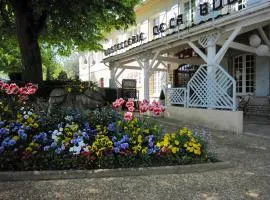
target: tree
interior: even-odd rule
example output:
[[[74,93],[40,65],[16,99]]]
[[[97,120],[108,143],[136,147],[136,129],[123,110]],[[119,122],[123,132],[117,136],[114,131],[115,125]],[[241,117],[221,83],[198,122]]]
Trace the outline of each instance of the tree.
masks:
[[[118,29],[122,27],[127,28],[128,25],[135,23],[135,19],[134,6],[141,0],[53,0],[0,0],[0,28],[6,33],[13,34],[17,36],[23,68],[22,75],[24,80],[35,82],[42,82],[42,69],[40,48],[39,43],[45,42],[52,46],[57,47],[58,52],[65,54],[70,53],[72,49],[83,50],[93,50],[102,49],[100,42],[104,37],[104,33],[109,31],[114,28]]]

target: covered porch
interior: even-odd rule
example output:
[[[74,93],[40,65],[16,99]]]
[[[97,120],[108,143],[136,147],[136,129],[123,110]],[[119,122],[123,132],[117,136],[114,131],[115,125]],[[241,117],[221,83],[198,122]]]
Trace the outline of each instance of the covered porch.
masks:
[[[183,120],[192,120],[200,124],[204,124],[217,129],[232,131],[239,133],[243,132],[243,112],[238,110],[238,105],[239,97],[248,95],[260,97],[269,98],[270,50],[270,7],[265,5],[258,5],[250,9],[224,16],[215,20],[182,30],[141,45],[120,54],[105,58],[104,61],[108,63],[111,71],[111,78],[112,86],[117,84],[119,75],[126,69],[134,69],[143,71],[144,89],[143,98],[149,99],[149,80],[154,71],[160,71],[168,73],[162,87],[165,92],[167,109],[165,116]],[[179,64],[185,72],[185,65],[192,66],[199,66],[193,74],[189,78],[185,85],[178,87],[170,78],[173,71],[179,69]],[[178,54],[190,48],[192,52],[191,56],[184,56]]]

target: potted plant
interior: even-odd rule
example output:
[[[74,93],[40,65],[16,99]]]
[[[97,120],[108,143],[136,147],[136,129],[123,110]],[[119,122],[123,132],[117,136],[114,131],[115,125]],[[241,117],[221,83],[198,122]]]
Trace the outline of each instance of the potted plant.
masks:
[[[159,98],[159,100],[162,106],[163,105],[164,107],[165,103],[165,95],[163,91],[164,90],[161,90]]]

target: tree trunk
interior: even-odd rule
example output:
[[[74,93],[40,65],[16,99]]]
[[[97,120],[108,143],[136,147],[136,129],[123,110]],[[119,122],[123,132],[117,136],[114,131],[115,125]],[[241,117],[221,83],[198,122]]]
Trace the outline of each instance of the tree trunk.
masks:
[[[37,27],[33,14],[33,10],[31,6],[31,1],[27,0],[17,0],[14,4],[15,17],[17,37],[18,39],[21,56],[23,68],[22,71],[22,81],[29,82],[38,83],[42,82],[42,66],[41,55],[38,40],[39,34],[39,30],[35,27]]]

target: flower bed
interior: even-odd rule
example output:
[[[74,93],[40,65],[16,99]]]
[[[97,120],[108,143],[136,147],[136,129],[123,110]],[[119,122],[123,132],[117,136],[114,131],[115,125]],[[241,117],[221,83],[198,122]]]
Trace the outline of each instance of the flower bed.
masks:
[[[99,110],[78,113],[74,111],[68,111],[51,116],[46,115],[39,109],[35,109],[33,103],[16,110],[16,118],[6,118],[4,114],[8,109],[2,111],[0,122],[0,170],[36,170],[59,169],[84,169],[107,168],[129,167],[182,164],[204,162],[208,162],[214,159],[207,151],[207,142],[200,133],[194,133],[186,128],[181,129],[173,133],[165,133],[163,129],[158,125],[141,117],[133,117],[134,105],[133,100],[128,100],[126,104],[129,111],[122,116],[115,110],[125,103],[123,99],[115,101],[113,105],[115,109],[106,107]],[[156,102],[151,104],[146,100],[141,103],[140,110],[142,113],[148,110],[158,115],[166,109]],[[4,107],[8,106],[1,102]]]

